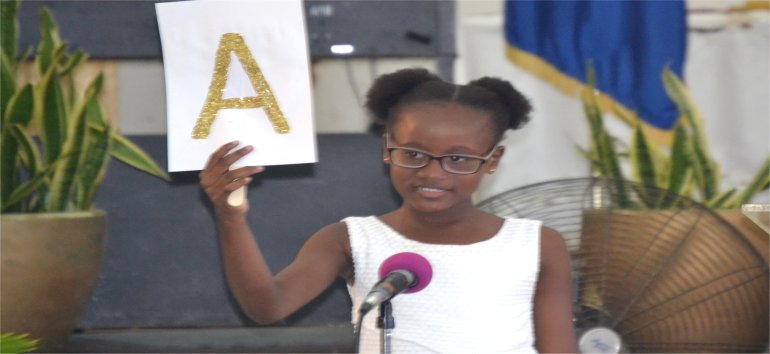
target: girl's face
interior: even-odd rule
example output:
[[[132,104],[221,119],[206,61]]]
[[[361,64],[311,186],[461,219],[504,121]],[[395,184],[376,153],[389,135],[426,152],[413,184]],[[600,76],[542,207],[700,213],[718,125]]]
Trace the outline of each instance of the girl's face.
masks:
[[[484,174],[496,168],[504,150],[494,148],[492,121],[488,113],[464,105],[453,103],[420,103],[403,107],[397,114],[390,129],[388,143],[384,152],[385,161],[391,165],[390,171],[392,183],[404,201],[404,206],[420,212],[438,212],[455,210],[459,207],[472,206],[471,196],[478,186]],[[424,167],[416,168],[402,167],[390,162],[390,154],[388,148],[399,147],[419,150],[435,156],[458,154],[484,157],[494,151],[486,162],[482,164],[477,173],[463,175],[447,172],[437,159],[432,159]]]

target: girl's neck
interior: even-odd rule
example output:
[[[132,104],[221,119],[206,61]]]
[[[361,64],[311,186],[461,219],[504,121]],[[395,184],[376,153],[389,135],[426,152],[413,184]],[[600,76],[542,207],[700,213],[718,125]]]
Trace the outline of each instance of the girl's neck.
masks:
[[[455,206],[449,209],[439,212],[425,212],[417,210],[404,204],[400,209],[396,211],[397,215],[407,224],[416,227],[422,226],[432,228],[444,228],[462,224],[471,220],[478,210],[470,203]]]
[[[413,240],[427,243],[446,244],[468,244],[482,240],[490,235],[489,231],[499,227],[498,223],[490,224],[489,215],[479,210],[472,205],[445,211],[432,213],[418,211],[405,206],[391,213],[382,216],[381,219],[401,234]]]

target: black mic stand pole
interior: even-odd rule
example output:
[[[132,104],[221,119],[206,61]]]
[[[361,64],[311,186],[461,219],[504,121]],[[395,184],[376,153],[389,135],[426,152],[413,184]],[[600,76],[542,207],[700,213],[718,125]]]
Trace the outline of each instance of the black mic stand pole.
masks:
[[[379,316],[377,319],[377,327],[381,329],[381,354],[391,354],[391,334],[392,330],[395,326],[395,321],[392,315],[392,305],[388,299],[380,304]]]

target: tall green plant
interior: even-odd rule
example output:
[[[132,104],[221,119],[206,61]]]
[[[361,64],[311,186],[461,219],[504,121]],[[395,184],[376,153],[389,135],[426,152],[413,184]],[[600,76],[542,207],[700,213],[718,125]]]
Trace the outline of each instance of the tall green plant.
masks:
[[[733,209],[751,201],[758,193],[770,186],[770,155],[765,161],[749,183],[744,186],[722,190],[720,165],[714,160],[706,137],[702,117],[683,82],[670,69],[665,68],[662,74],[663,85],[668,95],[678,108],[681,117],[674,128],[671,146],[664,149],[651,142],[646,131],[638,121],[633,127],[629,144],[625,147],[618,138],[611,135],[604,125],[603,116],[598,104],[599,92],[596,88],[594,71],[589,67],[588,86],[582,96],[584,110],[590,129],[590,148],[582,153],[589,159],[596,174],[614,180],[617,191],[616,202],[620,207],[636,209],[665,209],[673,206],[674,197],[661,195],[647,196],[644,190],[628,190],[635,185],[622,182],[629,181],[667,191],[674,195],[683,195],[714,209],[722,208]],[[627,177],[621,166],[624,162],[630,166],[631,177]],[[640,197],[632,200],[628,196],[632,193]],[[615,112],[622,117],[623,112]],[[625,117],[624,121],[634,121]]]
[[[18,1],[1,1],[2,59],[0,77],[2,124],[0,128],[0,199],[3,212],[58,212],[88,210],[92,208],[96,193],[104,178],[108,162],[113,157],[138,169],[168,181],[170,177],[140,148],[112,129],[102,110],[99,100],[105,77],[100,75],[87,85],[84,94],[79,95],[74,82],[74,74],[77,68],[86,61],[87,55],[78,49],[70,53],[60,38],[58,28],[50,11],[43,7],[40,12],[40,41],[33,64],[38,78],[35,82],[16,82],[16,72],[27,55],[17,56],[18,34]]]

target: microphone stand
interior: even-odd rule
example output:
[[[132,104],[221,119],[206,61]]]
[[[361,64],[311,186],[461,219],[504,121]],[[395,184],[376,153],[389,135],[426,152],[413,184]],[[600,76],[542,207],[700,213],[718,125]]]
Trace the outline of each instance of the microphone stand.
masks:
[[[392,330],[395,326],[395,321],[392,315],[392,306],[390,301],[386,300],[380,304],[379,315],[377,319],[377,327],[381,329],[381,354],[391,354],[391,334]]]

